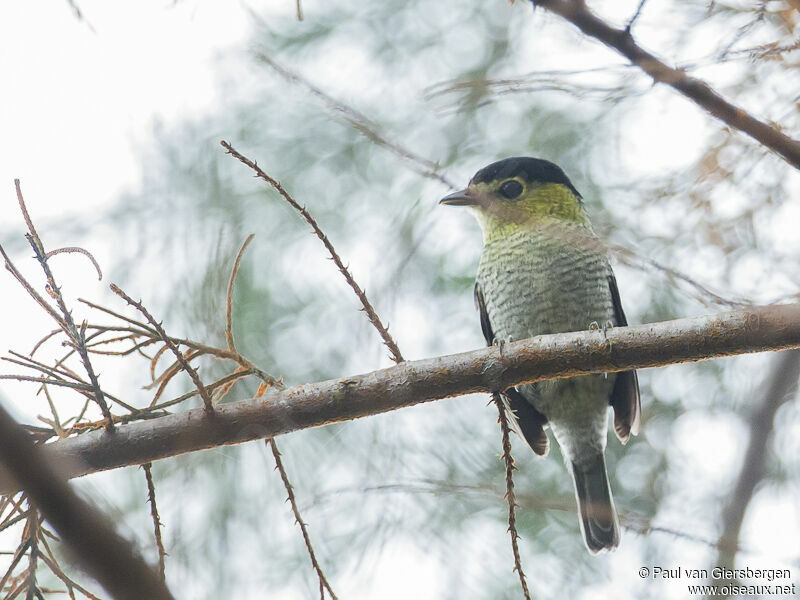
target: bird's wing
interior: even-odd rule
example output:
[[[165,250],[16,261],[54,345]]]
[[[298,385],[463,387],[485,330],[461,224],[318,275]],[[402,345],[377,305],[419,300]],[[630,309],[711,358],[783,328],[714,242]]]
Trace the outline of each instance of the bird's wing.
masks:
[[[549,443],[544,427],[547,423],[547,418],[534,408],[532,404],[526,400],[516,388],[512,387],[502,392],[502,397],[507,409],[514,417],[511,421],[518,434],[526,440],[537,455],[544,456],[548,453]],[[479,312],[482,331],[488,346],[492,346],[495,340],[484,301],[483,294],[477,281],[474,290],[475,305]]]
[[[482,290],[476,281],[474,288],[474,298],[476,309],[478,310],[480,317],[481,328],[488,347],[494,345],[494,336],[485,306]]]
[[[632,434],[637,436],[640,426],[641,404],[636,370],[617,373],[610,403],[614,410],[614,428],[617,436],[624,445]],[[612,299],[616,326],[627,326],[627,320],[623,311],[617,284],[615,276],[609,265],[607,277]]]

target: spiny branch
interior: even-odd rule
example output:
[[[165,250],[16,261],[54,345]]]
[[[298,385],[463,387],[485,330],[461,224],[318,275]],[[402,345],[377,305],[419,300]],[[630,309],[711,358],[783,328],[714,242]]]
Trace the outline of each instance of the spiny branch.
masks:
[[[325,600],[325,590],[327,590],[333,600],[338,600],[329,583],[318,561],[308,532],[306,523],[302,520],[291,483],[282,462],[280,452],[274,437],[264,441],[270,448],[282,481],[296,521],[300,528],[305,546],[319,581],[320,600]],[[242,245],[234,261],[226,292],[226,307],[225,336],[228,349],[242,369],[251,367],[251,362],[240,354],[236,346],[232,330],[233,326],[233,292],[242,257],[247,247],[254,237],[254,234],[250,234]],[[266,375],[262,378],[262,383],[257,392],[256,398],[261,397],[268,387],[285,388],[281,381]]]
[[[394,361],[399,362],[404,360],[397,345],[386,328],[380,320],[365,293],[358,285],[338,254],[330,241],[306,208],[298,203],[283,187],[280,183],[260,168],[255,162],[241,154],[227,141],[221,141],[221,145],[233,156],[253,170],[257,176],[273,187],[306,221],[312,228],[327,250],[335,264],[357,296],[361,303],[364,310],[373,326],[378,330]]]
[[[162,523],[158,511],[155,495],[155,488],[151,470],[153,465],[149,462],[142,465],[145,475],[148,493],[148,501],[150,505],[151,516],[154,527],[154,535],[158,551],[159,559],[159,573],[162,581],[165,581],[165,562],[166,552],[163,543],[161,532]]]
[[[317,559],[307,530],[307,526],[300,515],[294,494],[293,488],[289,480],[284,467],[282,463],[281,456],[274,438],[264,441],[270,448],[276,464],[276,468],[279,472],[288,496],[288,500],[291,506],[295,519],[301,530],[305,545],[315,571],[319,579],[321,600],[324,600],[324,590],[326,590],[333,600],[338,600],[336,595],[333,591]]]
[[[110,289],[122,298],[130,305],[138,310],[142,313],[164,342],[175,356],[177,361],[190,377],[195,385],[204,403],[204,410],[208,413],[214,413],[214,408],[212,400],[205,386],[202,382],[196,370],[192,367],[173,341],[167,334],[163,328],[140,302],[135,301],[116,285],[111,283]]]
[[[637,44],[628,29],[618,29],[611,26],[590,11],[583,0],[533,0],[534,4],[545,8],[569,21],[589,37],[595,38],[607,46],[614,49],[640,68],[656,82],[668,85],[729,126],[744,133],[778,154],[795,168],[800,169],[800,142],[791,138],[779,130],[754,117],[742,108],[727,101],[705,82],[689,75],[683,70],[671,67]]]
[[[522,567],[518,544],[519,536],[516,527],[516,521],[515,510],[517,506],[514,491],[513,472],[516,468],[511,453],[510,430],[507,418],[515,418],[507,416],[505,407],[499,393],[495,392],[491,395],[499,414],[499,422],[502,433],[502,444],[506,475],[506,497],[508,505],[508,522],[515,567],[513,568],[518,574],[525,599],[531,600],[526,578]]]
[[[89,378],[93,393],[93,398],[99,406],[106,421],[106,427],[108,431],[113,431],[114,425],[112,417],[102,389],[88,354],[88,350],[86,346],[85,323],[78,329],[66,304],[47,261],[47,256],[41,239],[38,234],[28,213],[23,197],[19,179],[14,180],[19,205],[29,231],[27,238],[44,273],[48,283],[47,290],[58,306],[62,317],[55,319],[66,334],[71,345],[78,354]],[[9,261],[6,257],[7,267]],[[53,310],[47,310],[52,314]]]

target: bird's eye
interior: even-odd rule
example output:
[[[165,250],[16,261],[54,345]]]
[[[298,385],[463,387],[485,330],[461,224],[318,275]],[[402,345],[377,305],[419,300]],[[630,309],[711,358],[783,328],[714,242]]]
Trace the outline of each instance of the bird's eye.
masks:
[[[507,199],[511,199],[515,198],[521,194],[522,190],[522,186],[518,181],[514,180],[509,180],[502,184],[499,189],[500,193]]]

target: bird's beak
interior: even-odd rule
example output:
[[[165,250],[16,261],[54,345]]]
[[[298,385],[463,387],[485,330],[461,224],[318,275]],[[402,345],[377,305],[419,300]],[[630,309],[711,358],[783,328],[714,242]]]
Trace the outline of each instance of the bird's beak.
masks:
[[[469,189],[465,189],[450,194],[446,196],[439,201],[439,204],[458,206],[469,206],[478,204],[478,200]]]

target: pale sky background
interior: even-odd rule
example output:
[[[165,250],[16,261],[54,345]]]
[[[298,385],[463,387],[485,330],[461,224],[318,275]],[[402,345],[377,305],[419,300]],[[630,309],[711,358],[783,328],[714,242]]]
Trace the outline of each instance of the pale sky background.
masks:
[[[193,115],[199,117],[226,101],[218,81],[242,78],[239,94],[247,89],[249,74],[242,58],[251,30],[250,7],[262,17],[294,15],[294,0],[255,2],[217,2],[202,0],[173,4],[165,0],[125,3],[79,0],[87,23],[78,22],[66,0],[34,0],[3,3],[0,9],[0,141],[0,235],[22,235],[24,227],[16,202],[12,180],[19,177],[29,210],[48,249],[73,243],[59,235],[58,218],[91,215],[112,205],[122,191],[137,187],[141,174],[140,152],[153,144],[153,122],[171,124]],[[690,164],[716,124],[690,103],[661,88],[638,117],[637,135],[625,137],[621,157],[627,170],[641,177]],[[436,578],[436,567],[414,547],[397,545],[381,559],[367,591],[362,580],[338,580],[334,586],[341,598],[440,598],[445,583]],[[716,474],[733,470],[742,450],[737,435],[741,433],[741,423],[721,423],[710,433],[695,414],[679,426],[679,451],[692,450],[690,469],[695,469],[698,485],[713,485]],[[0,349],[30,350],[31,344],[52,327],[47,318],[5,271],[0,272],[0,311],[15,318],[1,320]],[[749,537],[748,546],[773,556],[793,556],[797,538],[782,536],[774,523],[781,522],[785,530],[800,531],[797,507],[787,497],[760,498],[748,515],[745,532],[775,532]],[[100,283],[83,257],[67,255],[54,259],[66,297],[104,298],[112,272]],[[612,557],[601,557],[613,574],[609,590],[585,590],[586,599],[606,591],[627,589],[629,597],[636,597],[637,585],[655,585],[636,581],[631,565],[641,552],[637,538],[627,534],[623,546]],[[797,232],[800,210],[795,203],[765,228],[785,246],[800,249]],[[19,402],[29,394],[30,386],[1,381],[0,392],[19,418],[34,419],[36,414]],[[125,241],[100,233],[83,243],[103,266]],[[335,92],[341,82],[331,65],[321,65],[317,73],[305,73]],[[94,492],[113,499],[114,474],[91,477]],[[40,277],[28,251],[12,253],[17,265],[36,282]],[[689,565],[696,556],[696,545],[675,541],[675,560]],[[359,72],[364,58],[343,48],[340,59],[351,74]],[[642,37],[650,47],[659,43],[657,20],[642,23]],[[665,598],[683,598],[683,582],[659,584]],[[674,366],[653,376],[666,387],[680,379]],[[559,68],[570,68],[584,60],[582,52],[562,55]],[[602,50],[595,58],[599,63],[616,64],[616,55]],[[312,19],[319,0],[302,2],[308,19]],[[450,214],[441,216],[449,225],[474,226]],[[696,452],[700,429],[711,452]],[[712,40],[697,40],[697,55],[703,55]],[[748,198],[726,198],[732,211]],[[521,11],[530,7],[510,7],[498,1],[498,10]],[[726,70],[736,66],[721,67],[713,73],[724,83]],[[787,176],[800,191],[800,178],[794,170]],[[83,307],[74,303],[76,320],[82,319]],[[746,564],[756,568],[763,560],[756,556]],[[765,291],[765,296],[786,292],[783,288]],[[349,77],[348,85],[360,85]],[[772,558],[766,566],[777,566]]]

